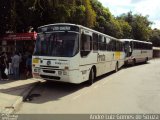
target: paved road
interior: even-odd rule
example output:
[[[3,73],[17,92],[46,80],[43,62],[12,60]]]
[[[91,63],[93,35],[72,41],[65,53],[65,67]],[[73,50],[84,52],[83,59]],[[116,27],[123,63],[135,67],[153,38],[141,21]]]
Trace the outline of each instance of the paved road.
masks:
[[[132,67],[123,68],[119,72],[106,75],[100,78],[93,85],[89,87],[84,84],[77,85],[61,83],[46,83],[46,82],[39,84],[39,86],[35,88],[31,94],[33,98],[30,102],[24,102],[20,109],[17,113],[71,113],[158,113],[160,110],[160,59],[158,60],[152,60],[147,63],[149,64],[143,64]]]

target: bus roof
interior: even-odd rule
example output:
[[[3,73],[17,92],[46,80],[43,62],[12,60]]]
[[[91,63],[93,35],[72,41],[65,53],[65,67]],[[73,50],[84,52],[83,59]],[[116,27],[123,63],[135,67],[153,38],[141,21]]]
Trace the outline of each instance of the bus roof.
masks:
[[[123,42],[121,41],[120,40],[116,38],[105,34],[92,29],[85,27],[81,25],[68,23],[55,23],[53,24],[49,24],[38,27],[39,28],[46,27],[54,25],[65,25],[76,26],[80,28],[82,28],[88,30],[89,30],[98,34],[100,34],[104,36],[109,37],[111,39],[117,40],[118,41]]]
[[[143,43],[152,44],[152,42],[140,41],[140,40],[128,39],[120,39],[120,41],[130,41],[128,42],[133,41]]]

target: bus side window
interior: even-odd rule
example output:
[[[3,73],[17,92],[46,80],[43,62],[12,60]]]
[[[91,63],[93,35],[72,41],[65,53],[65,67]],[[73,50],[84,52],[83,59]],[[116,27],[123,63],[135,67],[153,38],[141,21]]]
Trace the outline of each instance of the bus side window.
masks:
[[[111,51],[111,47],[110,43],[111,39],[107,37],[106,38],[106,49],[107,51]]]
[[[93,50],[96,51],[98,50],[98,34],[93,33]]]
[[[112,44],[112,40],[108,38],[107,41],[107,51],[112,51],[112,47],[113,49]]]
[[[87,56],[90,52],[92,49],[92,37],[88,35],[84,34],[82,34],[81,37],[81,53],[80,53],[82,57]]]
[[[110,45],[111,43],[111,51],[116,51],[116,41],[113,39],[112,38]]]
[[[99,38],[99,50],[105,51],[106,49],[106,38],[100,35]]]
[[[120,42],[116,41],[116,51],[119,51],[119,43]]]
[[[130,46],[131,50],[136,49],[136,47],[137,47],[135,42],[130,42]]]
[[[123,51],[123,46],[121,42],[120,41],[116,41],[116,51]]]

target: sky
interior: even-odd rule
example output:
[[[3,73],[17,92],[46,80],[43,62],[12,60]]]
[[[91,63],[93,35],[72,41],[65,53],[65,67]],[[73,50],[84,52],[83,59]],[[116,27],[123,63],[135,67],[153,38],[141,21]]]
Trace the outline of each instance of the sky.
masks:
[[[148,19],[152,22],[153,22],[152,28],[156,28],[160,29],[160,0],[97,0],[101,2],[104,7],[108,7],[112,14],[115,16],[121,15],[122,13],[126,13],[130,11],[132,11],[133,14],[138,13],[138,14],[142,14],[144,16],[149,15],[149,18]]]

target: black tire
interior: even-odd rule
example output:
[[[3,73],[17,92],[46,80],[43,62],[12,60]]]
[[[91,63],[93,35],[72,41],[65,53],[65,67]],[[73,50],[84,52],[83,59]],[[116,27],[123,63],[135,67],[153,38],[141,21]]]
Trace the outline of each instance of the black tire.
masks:
[[[116,73],[119,69],[118,68],[118,63],[117,61],[115,68],[115,71]]]
[[[146,58],[144,62],[146,64],[148,62],[148,58]]]
[[[125,61],[125,65],[128,65],[128,61],[129,60]]]
[[[89,86],[93,84],[95,79],[95,73],[94,69],[91,69],[89,76],[88,84]]]
[[[135,66],[136,64],[136,60],[134,58],[132,61],[132,66]]]

